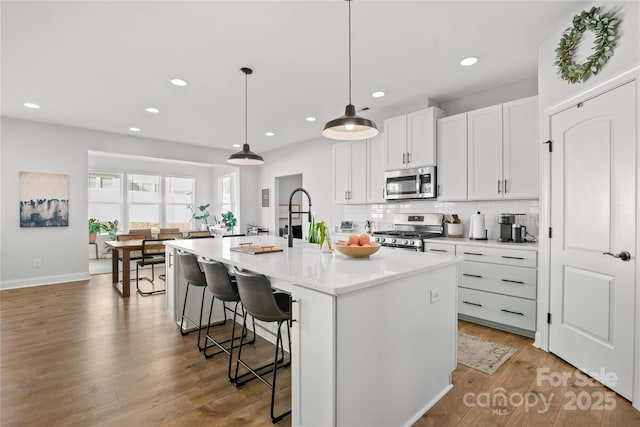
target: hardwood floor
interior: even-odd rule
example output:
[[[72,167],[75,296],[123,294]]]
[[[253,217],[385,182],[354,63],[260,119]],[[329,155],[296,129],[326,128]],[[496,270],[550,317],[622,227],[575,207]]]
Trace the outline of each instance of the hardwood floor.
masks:
[[[206,361],[197,350],[195,334],[182,336],[166,313],[164,295],[144,297],[135,294],[125,301],[111,289],[110,274],[101,274],[88,281],[2,291],[0,295],[0,426],[207,426],[220,425],[269,426],[269,389],[257,380],[240,389],[231,386],[226,379],[226,356],[219,355]],[[459,331],[514,347],[518,350],[492,377],[459,364],[453,376],[454,388],[414,425],[427,426],[640,426],[640,413],[631,408],[629,402],[616,396],[614,410],[596,409],[572,409],[571,394],[583,396],[582,406],[587,392],[595,406],[597,395],[609,391],[600,385],[578,385],[573,368],[553,355],[534,348],[530,339],[465,322],[459,322]],[[279,371],[277,410],[287,408],[290,398],[290,369]],[[537,385],[536,368],[549,368],[550,372],[572,374],[567,384],[554,387],[547,380]],[[257,362],[271,360],[274,346],[260,339],[249,355]],[[484,393],[491,398],[499,394],[499,386],[514,404],[486,403],[479,396]],[[542,402],[526,409],[514,396],[522,396],[532,402],[534,394],[551,403],[545,412]],[[277,425],[289,426],[292,422],[287,418]]]

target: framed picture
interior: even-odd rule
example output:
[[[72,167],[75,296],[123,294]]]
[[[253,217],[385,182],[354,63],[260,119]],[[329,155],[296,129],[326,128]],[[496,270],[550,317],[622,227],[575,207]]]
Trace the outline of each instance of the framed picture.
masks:
[[[41,227],[68,227],[69,181],[69,176],[60,174],[25,172],[20,172],[19,185],[20,211],[20,227],[24,228]]]
[[[270,194],[269,188],[265,188],[267,189],[262,189],[261,192],[262,207],[269,207],[270,203]]]
[[[279,219],[288,219],[288,204],[284,203],[286,204],[279,204]],[[292,204],[292,219],[300,219],[300,211],[301,205],[299,204]]]

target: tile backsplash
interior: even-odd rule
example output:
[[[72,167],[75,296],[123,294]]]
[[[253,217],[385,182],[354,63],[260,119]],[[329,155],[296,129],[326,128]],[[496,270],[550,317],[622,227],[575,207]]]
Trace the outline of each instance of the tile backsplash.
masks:
[[[517,219],[527,228],[527,232],[537,238],[539,233],[538,221],[539,215],[539,200],[479,201],[444,202],[438,201],[413,201],[392,202],[385,204],[357,205],[344,205],[344,219],[354,221],[358,231],[362,231],[366,220],[374,221],[374,230],[387,230],[393,228],[393,215],[397,213],[441,213],[450,219],[451,214],[458,214],[464,226],[465,236],[468,236],[468,230],[471,216],[479,211],[485,215],[485,226],[487,230],[488,239],[493,240],[497,239],[499,234],[499,227],[497,221],[498,215],[502,213],[525,214]]]

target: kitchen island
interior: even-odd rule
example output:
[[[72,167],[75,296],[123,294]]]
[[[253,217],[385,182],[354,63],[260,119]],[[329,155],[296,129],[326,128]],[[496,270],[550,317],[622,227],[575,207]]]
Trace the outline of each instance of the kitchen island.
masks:
[[[292,425],[345,425],[388,426],[411,425],[451,388],[451,372],[456,368],[456,299],[458,260],[456,256],[422,253],[383,248],[367,259],[351,259],[337,253],[324,253],[316,246],[297,240],[292,248],[287,248],[285,239],[271,236],[221,238],[167,241],[167,302],[169,311],[176,322],[181,311],[185,284],[175,260],[175,251],[180,250],[266,275],[270,278],[273,287],[291,293],[293,301],[292,356]],[[230,250],[245,242],[282,248],[283,252],[253,255]],[[199,309],[199,303],[193,303],[188,310]]]

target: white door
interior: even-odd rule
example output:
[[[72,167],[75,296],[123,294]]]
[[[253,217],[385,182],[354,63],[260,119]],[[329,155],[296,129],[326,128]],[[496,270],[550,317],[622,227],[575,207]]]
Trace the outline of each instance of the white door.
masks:
[[[550,262],[550,304],[551,314],[550,337],[550,351],[602,382],[627,399],[632,399],[634,336],[634,287],[636,219],[635,205],[637,194],[635,179],[636,139],[636,82],[631,82],[551,117],[551,132],[553,144],[551,159],[551,222],[552,230]],[[624,251],[629,251],[632,259],[624,261]],[[613,381],[602,381],[604,374]],[[617,258],[606,252],[622,257]]]

